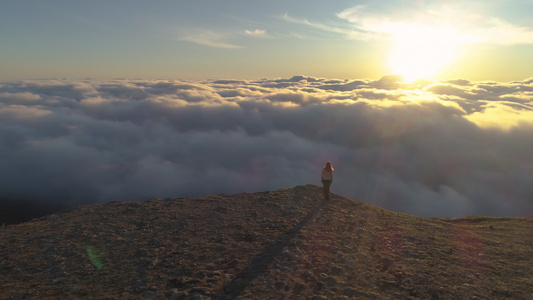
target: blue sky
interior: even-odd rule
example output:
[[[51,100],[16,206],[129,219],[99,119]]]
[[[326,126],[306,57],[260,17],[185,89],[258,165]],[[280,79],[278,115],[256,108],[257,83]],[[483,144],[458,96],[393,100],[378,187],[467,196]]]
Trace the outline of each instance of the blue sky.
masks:
[[[474,80],[518,80],[530,77],[533,64],[533,22],[528,14],[533,8],[532,1],[363,1],[107,1],[4,1],[0,1],[0,80],[11,80],[60,77],[77,78],[91,77],[105,79],[120,77],[149,79],[158,78],[184,79],[285,77],[300,74],[333,78],[379,78],[384,75],[407,72],[389,61],[399,36],[395,29],[407,24],[416,24],[415,34],[399,42],[419,45],[435,43],[432,37],[442,34],[441,28],[453,28],[451,35],[440,40],[444,45],[453,44],[450,61],[430,72],[408,75],[431,76],[438,79],[451,78],[466,78]],[[468,38],[458,46],[454,43],[462,39],[453,35],[468,34]],[[422,60],[418,55],[407,61],[410,66]],[[421,35],[417,32],[424,27],[434,30]],[[441,60],[444,55],[425,58],[429,61]],[[421,54],[435,51],[422,49]]]

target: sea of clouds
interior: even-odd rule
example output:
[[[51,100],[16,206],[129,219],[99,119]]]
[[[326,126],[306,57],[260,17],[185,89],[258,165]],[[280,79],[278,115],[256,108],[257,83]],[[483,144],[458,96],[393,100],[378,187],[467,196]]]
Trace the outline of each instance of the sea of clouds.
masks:
[[[456,217],[471,215],[520,216],[533,215],[533,79],[516,82],[472,82],[465,80],[405,83],[399,77],[386,76],[378,80],[340,80],[297,76],[288,79],[185,81],[153,80],[37,80],[0,83],[0,198],[73,206],[83,204],[113,201],[136,201],[159,197],[192,197],[272,190],[306,184],[320,185],[320,170],[329,159],[335,169],[332,192],[358,201],[362,201],[388,209],[423,216]]]

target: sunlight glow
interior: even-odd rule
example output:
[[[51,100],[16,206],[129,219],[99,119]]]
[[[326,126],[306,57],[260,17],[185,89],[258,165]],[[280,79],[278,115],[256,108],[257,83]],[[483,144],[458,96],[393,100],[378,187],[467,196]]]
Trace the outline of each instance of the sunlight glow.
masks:
[[[519,128],[525,126],[529,126],[533,125],[533,111],[516,109],[508,106],[502,103],[498,103],[494,102],[487,105],[482,112],[476,112],[464,117],[480,127],[506,130],[510,130],[514,128]]]
[[[394,46],[389,56],[388,63],[391,68],[393,73],[402,76],[408,81],[413,81],[417,79],[430,79],[455,60],[465,45],[477,41],[476,37],[462,33],[455,29],[447,27],[428,26],[420,23],[400,24],[396,23],[394,24],[385,24],[381,29],[391,35],[394,42]]]

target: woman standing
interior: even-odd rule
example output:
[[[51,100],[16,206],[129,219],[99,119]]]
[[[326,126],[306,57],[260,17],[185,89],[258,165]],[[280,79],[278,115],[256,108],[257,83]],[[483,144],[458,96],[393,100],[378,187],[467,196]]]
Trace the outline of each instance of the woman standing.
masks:
[[[321,177],[321,181],[323,184],[323,191],[325,200],[329,200],[329,192],[330,186],[333,180],[333,169],[330,161],[328,161],[325,166],[322,170]]]

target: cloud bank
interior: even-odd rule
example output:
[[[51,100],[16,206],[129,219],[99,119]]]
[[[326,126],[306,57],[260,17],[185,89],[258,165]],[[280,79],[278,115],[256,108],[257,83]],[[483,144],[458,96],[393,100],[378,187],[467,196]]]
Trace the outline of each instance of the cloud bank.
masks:
[[[0,198],[71,206],[108,201],[135,201],[158,197],[192,197],[272,190],[310,183],[320,185],[320,171],[326,160],[332,161],[336,173],[331,192],[393,210],[423,216],[456,217],[469,215],[522,216],[533,215],[533,80],[506,83],[490,82],[472,82],[463,79],[438,82],[403,83],[399,77],[387,76],[377,80],[341,80],[296,76],[288,79],[247,81],[239,80],[193,81],[93,80],[52,80],[5,82],[0,84]]]

